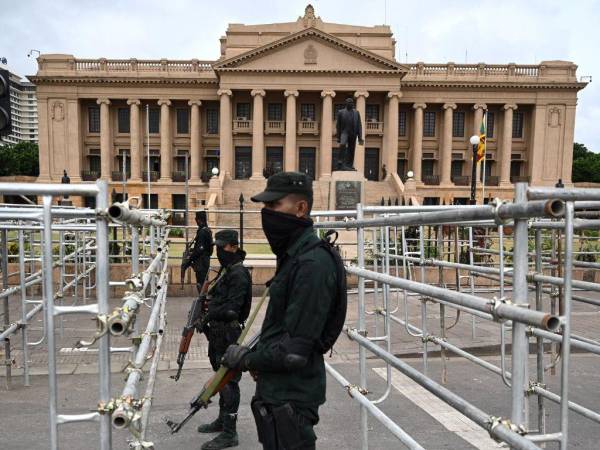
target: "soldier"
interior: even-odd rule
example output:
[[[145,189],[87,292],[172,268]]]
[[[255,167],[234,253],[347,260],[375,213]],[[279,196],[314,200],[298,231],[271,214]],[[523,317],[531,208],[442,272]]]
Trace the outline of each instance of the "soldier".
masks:
[[[207,223],[206,211],[196,211],[195,220],[198,227],[194,241],[194,245],[192,253],[190,257],[190,263],[195,273],[198,290],[200,293],[210,267],[210,260],[213,250],[213,244],[212,233]]]
[[[265,450],[301,449],[306,450],[315,449],[316,436],[313,429],[319,420],[318,407],[325,402],[326,375],[320,339],[327,327],[329,313],[338,293],[336,264],[315,233],[309,216],[313,201],[312,182],[307,175],[295,172],[281,172],[270,177],[265,191],[253,197],[252,201],[265,203],[262,212],[262,226],[277,261],[276,276],[270,281],[270,299],[262,327],[260,340],[254,352],[243,346],[233,345],[228,348],[223,360],[224,366],[250,371],[256,375],[257,387],[251,406],[255,417],[259,440]]]
[[[220,231],[215,235],[215,242],[217,249],[217,256],[221,266],[218,277],[210,286],[207,293],[208,303],[208,335],[209,346],[208,353],[211,365],[215,372],[219,369],[222,357],[228,347],[236,341],[241,333],[241,323],[247,318],[251,300],[251,277],[247,268],[243,266],[245,252],[238,247],[238,235],[237,231],[229,229]],[[203,444],[201,448],[205,450],[213,450],[222,449],[239,445],[236,429],[237,414],[240,401],[239,381],[242,373],[238,373],[220,392],[219,405],[219,417],[211,423],[202,425],[197,428],[200,433],[208,433],[221,432],[214,439]]]

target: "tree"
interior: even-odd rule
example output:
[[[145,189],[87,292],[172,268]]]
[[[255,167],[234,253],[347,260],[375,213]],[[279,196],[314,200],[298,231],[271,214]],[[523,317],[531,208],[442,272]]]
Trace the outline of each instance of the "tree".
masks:
[[[0,146],[0,176],[13,176],[18,175],[35,176],[39,176],[39,150],[37,144],[29,142],[21,142],[19,143]]]
[[[572,182],[589,182],[600,183],[600,154],[595,153],[587,149],[586,145],[579,143],[574,143],[573,150]]]

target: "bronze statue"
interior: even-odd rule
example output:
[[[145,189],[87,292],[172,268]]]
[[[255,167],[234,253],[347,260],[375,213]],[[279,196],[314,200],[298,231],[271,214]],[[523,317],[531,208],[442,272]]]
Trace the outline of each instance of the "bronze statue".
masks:
[[[360,113],[354,109],[354,103],[352,98],[347,98],[345,102],[346,107],[338,112],[336,124],[336,136],[337,140],[340,145],[340,150],[338,160],[336,163],[336,170],[340,170],[344,171],[355,170],[354,165],[354,160],[356,141],[358,139],[359,144],[363,146],[362,127]]]
[[[68,175],[66,170],[63,170],[63,176],[61,179],[61,183],[64,184],[70,184],[70,178]],[[63,195],[64,200],[68,200],[69,196],[65,194],[64,197]]]

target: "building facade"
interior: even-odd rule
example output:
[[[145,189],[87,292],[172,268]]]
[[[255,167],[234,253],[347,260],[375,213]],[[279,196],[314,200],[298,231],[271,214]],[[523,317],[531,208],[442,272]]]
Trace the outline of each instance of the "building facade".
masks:
[[[38,118],[36,94],[36,88],[34,84],[28,81],[21,80],[21,77],[11,72],[10,75],[10,91],[12,130],[11,134],[0,137],[0,145],[9,144],[15,144],[21,142],[38,142]]]
[[[40,145],[40,181],[59,181],[65,168],[74,183],[104,178],[119,190],[125,176],[128,195],[145,195],[148,179],[152,184],[149,206],[180,208],[187,175],[194,205],[227,203],[227,186],[252,186],[276,170],[299,170],[310,174],[317,182],[328,182],[336,149],[334,115],[348,97],[353,98],[364,122],[365,144],[356,148],[356,166],[375,189],[405,197],[408,184],[422,202],[460,201],[469,197],[472,149],[468,138],[477,133],[485,113],[487,120],[486,196],[512,198],[514,181],[525,180],[539,186],[570,183],[577,93],[586,85],[577,81],[575,64],[563,61],[546,61],[536,65],[498,64],[402,64],[395,60],[395,42],[389,26],[353,26],[323,22],[309,4],[303,16],[292,22],[262,25],[231,24],[220,41],[221,57],[215,61],[186,60],[80,59],[64,54],[41,54],[37,74],[29,78],[37,85]],[[214,166],[219,169],[219,177],[210,178]],[[410,170],[415,183],[404,183]]]

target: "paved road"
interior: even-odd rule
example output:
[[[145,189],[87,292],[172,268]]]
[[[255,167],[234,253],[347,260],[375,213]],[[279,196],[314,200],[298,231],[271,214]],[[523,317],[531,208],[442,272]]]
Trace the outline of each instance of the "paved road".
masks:
[[[179,434],[171,436],[161,420],[163,416],[182,417],[186,411],[187,403],[201,383],[210,375],[204,338],[196,337],[182,379],[176,384],[168,377],[174,370],[180,331],[191,299],[171,298],[168,307],[168,327],[158,376],[149,436],[158,449],[198,448],[204,437],[197,434],[194,428],[203,420],[212,420],[216,414],[214,406],[202,412]],[[396,386],[381,407],[426,449],[485,449],[498,447],[459,416],[431,399],[395,372],[393,380]],[[47,401],[46,352],[42,346],[35,349],[31,356],[33,369],[32,386],[24,389],[21,378],[15,377],[13,391],[0,393],[0,449],[47,449]],[[64,413],[80,413],[94,409],[97,402],[97,368],[95,355],[69,352],[78,339],[90,337],[94,332],[92,320],[69,317],[64,324],[64,336],[58,340],[59,359],[59,410]],[[448,363],[448,387],[466,398],[488,413],[497,416],[510,416],[510,393],[496,376],[464,360],[452,357]],[[328,381],[328,401],[321,411],[321,423],[317,426],[318,448],[360,449],[360,436],[358,426],[359,408],[331,377]],[[594,357],[576,354],[573,358],[571,386],[572,400],[594,409],[600,405],[600,366]],[[471,318],[463,315],[458,325],[448,332],[449,340],[462,347],[468,347],[480,354],[487,354],[498,342],[498,325],[478,321],[474,338],[471,333]],[[97,448],[97,425],[71,424],[61,427],[61,450]],[[600,425],[571,414],[571,448],[597,450],[600,439]],[[330,361],[351,383],[358,383],[356,345],[345,338],[341,338]],[[248,404],[254,384],[245,376],[242,383],[242,402],[239,424],[244,449],[257,449],[256,434]],[[574,332],[598,340],[600,334],[597,326],[600,313],[597,308],[576,304],[574,316]],[[408,357],[419,353],[422,345],[419,339],[412,338],[396,324],[393,329],[393,351],[421,370],[421,360]],[[401,444],[383,427],[370,419],[369,440],[371,449],[401,448]],[[370,399],[378,398],[385,389],[385,382],[381,375],[382,363],[374,358],[369,360],[369,381]],[[113,392],[116,396],[123,385],[123,374],[118,373],[127,362],[128,355],[113,355]],[[439,328],[439,308],[430,304],[428,318],[429,329],[437,333]],[[114,449],[127,448],[127,432],[114,432]],[[557,407],[549,406],[548,431],[557,431]],[[439,356],[430,359],[430,375],[437,380],[440,373]],[[419,308],[411,305],[407,311],[411,323],[419,324]],[[351,326],[356,320],[355,296],[350,299],[348,322]],[[41,323],[37,322],[30,339],[37,339],[41,331]],[[531,403],[531,426],[537,424],[536,407]],[[548,386],[557,393],[557,377],[549,377]],[[20,351],[15,351],[17,375],[22,361]],[[113,340],[113,345],[122,346],[130,344],[126,338]],[[375,333],[374,316],[368,319],[371,332]],[[17,301],[11,300],[13,314],[17,313]],[[499,365],[498,358],[485,356],[487,360]],[[146,308],[139,323],[144,324],[148,313]],[[21,342],[17,336],[13,343],[17,350]],[[445,323],[453,323],[449,313]],[[114,298],[111,303],[117,305],[120,301]],[[370,307],[376,302],[371,298]]]

